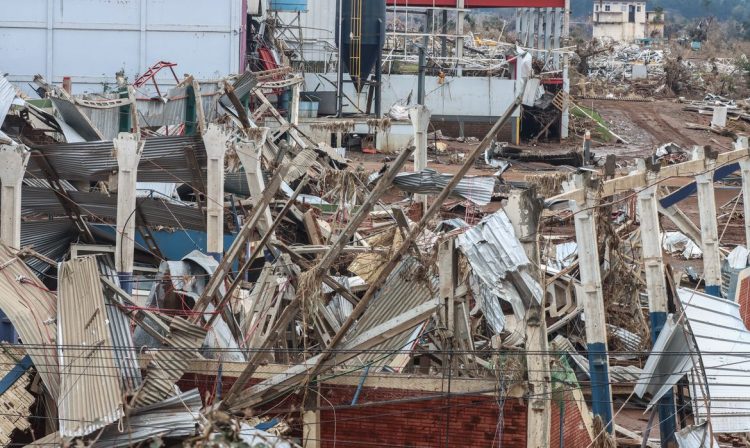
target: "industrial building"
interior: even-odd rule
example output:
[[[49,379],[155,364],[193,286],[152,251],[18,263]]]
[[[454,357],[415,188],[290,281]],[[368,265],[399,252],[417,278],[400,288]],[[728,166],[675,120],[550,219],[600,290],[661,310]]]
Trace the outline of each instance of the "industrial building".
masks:
[[[613,127],[581,101],[652,102],[636,95],[599,98],[571,93],[570,5],[567,0],[122,0],[14,0],[0,21],[0,399],[0,444],[7,446],[124,446],[377,447],[708,447],[740,443],[750,429],[750,384],[747,379],[750,309],[750,144],[729,122],[750,122],[750,113],[717,96],[687,104],[699,127],[724,150],[662,142],[645,156],[617,158],[634,132]],[[620,40],[637,39],[646,3],[608,1],[594,6],[596,20]],[[489,9],[509,12],[500,30],[476,31],[469,25]]]

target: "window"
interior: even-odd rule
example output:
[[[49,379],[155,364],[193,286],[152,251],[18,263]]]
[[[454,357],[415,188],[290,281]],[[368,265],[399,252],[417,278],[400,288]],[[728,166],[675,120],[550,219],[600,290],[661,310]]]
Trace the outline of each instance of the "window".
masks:
[[[605,5],[604,6],[604,10],[605,12],[609,12],[611,9],[610,10],[610,6],[611,5],[607,4]]]
[[[597,11],[598,13],[599,9],[599,4],[595,4],[595,11]]]
[[[627,9],[626,10],[626,6],[625,4],[621,4],[620,6],[620,10],[621,12],[625,12]]]
[[[637,8],[637,12],[641,12],[641,7],[642,9],[641,5],[638,5]]]

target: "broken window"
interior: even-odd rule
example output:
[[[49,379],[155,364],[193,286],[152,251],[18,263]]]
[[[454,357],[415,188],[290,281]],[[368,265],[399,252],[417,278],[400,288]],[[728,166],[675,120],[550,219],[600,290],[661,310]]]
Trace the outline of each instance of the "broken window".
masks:
[[[607,4],[604,6],[604,10],[607,12],[609,12],[611,10],[611,6],[608,4]]]

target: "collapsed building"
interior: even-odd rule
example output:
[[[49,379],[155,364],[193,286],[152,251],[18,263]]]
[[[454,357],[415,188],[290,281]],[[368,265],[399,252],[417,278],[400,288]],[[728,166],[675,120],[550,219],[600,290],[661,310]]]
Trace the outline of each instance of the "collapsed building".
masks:
[[[620,171],[612,166],[529,175],[522,183],[503,178],[512,164],[503,134],[529,110],[556,109],[538,124],[537,133],[565,123],[566,95],[565,9],[525,1],[518,13],[519,46],[511,55],[480,39],[463,48],[464,33],[421,32],[417,58],[439,62],[419,64],[420,74],[382,73],[381,68],[411,59],[415,48],[407,17],[375,44],[375,63],[363,70],[365,35],[351,30],[366,16],[330,4],[324,16],[347,18],[349,29],[321,61],[307,56],[319,41],[290,36],[286,14],[306,21],[301,11],[269,10],[248,47],[258,58],[237,73],[210,80],[195,74],[177,75],[180,65],[162,62],[131,82],[120,72],[109,92],[75,92],[75,78],[65,82],[39,74],[31,79],[33,91],[0,77],[0,308],[6,317],[0,385],[2,443],[36,446],[130,446],[145,442],[202,446],[491,446],[716,446],[732,434],[748,432],[746,366],[748,323],[748,251],[739,245],[730,253],[721,243],[713,185],[740,171],[740,189],[730,213],[750,213],[750,147],[742,135],[725,153],[700,147],[684,158],[647,159]],[[429,128],[458,115],[463,123],[483,114],[489,127],[470,146],[446,173],[430,167]],[[442,8],[458,15],[487,2],[417,2],[382,2],[396,23],[411,8]],[[680,244],[681,253],[702,258],[702,273],[694,284],[668,265],[669,251]],[[491,86],[489,111],[461,114],[464,93],[484,82]],[[394,91],[417,82],[415,103],[390,104],[384,91]],[[697,195],[701,221],[696,226],[679,208],[680,201]],[[305,110],[334,92],[334,112],[304,117]],[[358,157],[370,148],[387,153],[370,169]],[[632,410],[650,417],[640,428],[627,425],[622,415]],[[350,54],[330,72],[330,56],[342,61],[344,40]],[[465,57],[459,50],[473,46],[481,57]],[[430,20],[447,26],[444,14],[433,11]],[[670,190],[662,184],[677,177],[685,183]],[[680,230],[666,235],[662,219]],[[353,106],[370,103],[373,109],[356,111]],[[386,47],[399,58],[382,57]],[[159,70],[175,82],[162,83]]]

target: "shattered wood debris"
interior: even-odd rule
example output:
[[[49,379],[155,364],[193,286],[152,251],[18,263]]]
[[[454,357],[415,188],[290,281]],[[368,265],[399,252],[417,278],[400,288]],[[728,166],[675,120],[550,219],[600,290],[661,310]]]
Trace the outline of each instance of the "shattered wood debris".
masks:
[[[366,125],[368,134],[389,134],[410,116],[405,104],[395,104],[385,117],[317,118],[302,130],[298,111],[304,75],[280,64],[201,84],[190,74],[150,98],[122,79],[116,92],[76,95],[36,77],[43,100],[24,99],[6,77],[0,77],[0,180],[3,184],[0,255],[0,308],[12,326],[11,345],[2,345],[0,443],[63,446],[203,445],[326,446],[336,432],[380,440],[392,434],[368,434],[367,422],[388,406],[397,415],[408,402],[428,402],[413,418],[441,410],[425,427],[460,426],[469,430],[450,442],[482,434],[490,437],[466,446],[496,446],[500,430],[520,447],[541,430],[552,446],[551,432],[566,446],[614,446],[616,440],[655,446],[645,428],[626,428],[611,406],[620,398],[642,413],[677,391],[691,417],[673,429],[675,439],[691,446],[709,437],[721,441],[750,430],[744,347],[748,342],[748,254],[743,247],[730,251],[702,220],[697,226],[671,200],[698,191],[699,206],[708,208],[702,175],[726,166],[747,171],[748,144],[735,123],[750,122],[750,103],[708,93],[700,100],[681,100],[686,111],[712,116],[712,124],[692,127],[737,138],[731,151],[700,156],[674,143],[653,146],[631,173],[618,177],[614,161],[604,170],[589,166],[575,147],[553,154],[499,141],[500,129],[530,112],[538,127],[533,143],[551,131],[565,105],[580,112],[570,128],[595,127],[595,137],[628,143],[546,78],[531,75],[545,69],[557,74],[560,52],[545,56],[472,34],[465,48],[484,57],[466,60],[465,72],[508,76],[508,55],[529,71],[516,97],[483,138],[443,138],[441,130],[430,129],[423,148],[407,147],[389,156],[361,157],[343,143]],[[710,84],[703,65],[673,57],[669,51],[632,45],[594,43],[577,48],[580,97],[643,102],[660,95],[694,91]],[[727,225],[750,211],[735,207],[743,198],[738,194],[720,210]],[[655,186],[663,180],[693,176],[697,181],[670,192]],[[282,38],[263,56],[286,63],[290,50]],[[721,298],[679,287],[691,280],[731,297]],[[438,160],[415,168],[430,143]],[[685,280],[664,265],[665,257],[689,272]],[[716,60],[710,69],[726,74],[731,61]],[[489,415],[486,431],[469,421]],[[465,153],[447,148],[449,139],[466,146]],[[430,69],[448,69],[435,54]],[[659,213],[673,222],[678,232],[659,221]],[[138,149],[130,162],[126,140]],[[463,398],[483,415],[473,417]],[[459,165],[442,171],[444,159]],[[449,44],[432,38],[434,49]],[[382,445],[402,446],[389,437]]]

